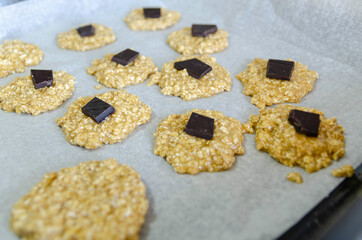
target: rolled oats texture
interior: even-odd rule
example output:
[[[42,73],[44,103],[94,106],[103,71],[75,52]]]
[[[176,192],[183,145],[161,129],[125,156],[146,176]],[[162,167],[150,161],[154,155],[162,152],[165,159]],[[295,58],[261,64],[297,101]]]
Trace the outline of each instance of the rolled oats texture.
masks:
[[[295,172],[290,172],[286,177],[289,181],[294,182],[299,184],[303,183],[303,179],[301,175],[299,173]]]
[[[339,167],[341,168],[335,169],[332,171],[332,176],[337,177],[352,177],[354,173],[354,169],[352,165],[348,164],[346,165]]]
[[[308,70],[307,66],[298,62],[294,62],[294,67],[290,81],[271,79],[266,77],[267,64],[268,60],[257,58],[255,58],[248,66],[247,70],[238,74],[236,78],[242,82],[244,88],[243,93],[248,96],[252,96],[251,103],[255,105],[259,108],[264,108],[265,106],[269,106],[273,104],[284,103],[297,103],[313,89],[314,82],[318,78],[318,74],[312,70]],[[290,58],[288,61],[292,61]]]
[[[228,46],[228,33],[224,30],[218,29],[216,33],[211,34],[206,37],[202,37],[192,36],[190,27],[186,27],[182,29],[171,33],[168,37],[167,43],[175,50],[181,54],[185,55],[196,54],[209,54],[222,51]]]
[[[337,118],[331,118],[327,119],[323,113],[317,109],[287,105],[280,105],[273,109],[261,109],[259,115],[252,115],[250,119],[255,130],[256,149],[269,153],[275,159],[281,163],[289,167],[300,166],[309,173],[317,171],[330,165],[333,160],[337,160],[344,155],[344,138],[343,133],[344,129],[337,122]],[[303,134],[296,132],[295,128],[288,121],[289,111],[295,109],[320,114],[320,120],[319,133],[317,137],[309,137]]]
[[[158,155],[166,159],[167,162],[171,164],[176,172],[194,174],[205,171],[210,172],[215,172],[229,169],[235,161],[235,154],[244,154],[243,141],[242,124],[234,118],[225,116],[220,112],[216,111],[195,109],[183,114],[174,114],[170,115],[165,119],[161,121],[155,134],[155,140],[156,144],[154,148],[154,154]],[[190,117],[192,112],[200,114],[214,119],[214,132],[212,140],[207,140],[189,135],[183,131]]]
[[[65,135],[66,139],[70,144],[82,146],[87,149],[94,149],[100,147],[104,144],[111,144],[119,142],[125,138],[135,129],[140,125],[149,121],[152,113],[151,108],[147,105],[139,100],[137,96],[129,93],[124,90],[119,91],[110,91],[105,93],[92,96],[80,97],[70,105],[66,114],[62,117],[57,119],[56,123],[61,127],[62,131]],[[81,108],[91,100],[94,98],[94,96],[106,102],[115,108],[115,112],[102,122],[98,124],[89,117],[83,114]]]
[[[112,29],[103,25],[94,23],[92,25],[95,29],[95,35],[87,37],[81,37],[75,28],[67,32],[59,33],[57,42],[60,48],[65,49],[80,51],[86,51],[102,47],[115,41],[116,37]]]
[[[53,85],[45,88],[35,89],[32,79],[30,75],[20,78],[16,77],[14,81],[0,88],[0,108],[7,112],[15,111],[17,113],[28,113],[34,115],[39,115],[40,113],[56,109],[67,99],[71,96],[74,89],[74,76],[68,74],[64,71],[53,71]]]
[[[24,239],[94,239],[118,239],[123,240],[138,239],[138,232],[143,224],[148,207],[148,201],[146,197],[146,188],[139,175],[134,169],[124,164],[118,164],[116,160],[112,158],[107,160],[85,162],[73,167],[64,168],[57,172],[51,172],[46,174],[39,183],[34,186],[28,194],[24,196],[13,206],[10,224],[12,230],[20,237]]]
[[[9,75],[9,74],[23,72],[26,70],[26,67],[35,65],[39,64],[43,57],[43,53],[37,45],[23,42],[19,40],[11,40],[9,41],[4,41],[2,45],[0,45],[0,79]]]
[[[87,69],[87,73],[96,77],[97,81],[107,87],[113,88],[120,89],[126,86],[131,85],[138,84],[146,81],[149,76],[157,71],[157,68],[150,57],[140,55],[134,60],[125,66],[121,64],[111,61],[112,57],[116,54],[106,54],[103,59],[97,59],[92,62],[92,66]]]
[[[143,12],[143,8],[139,8],[131,11],[124,19],[125,23],[127,24],[130,29],[140,31],[151,31],[162,30],[172,26],[178,22],[180,18],[180,13],[172,10],[168,10],[164,8],[161,8],[161,14],[160,18],[145,18]]]
[[[232,81],[229,73],[226,69],[216,62],[216,59],[207,55],[202,55],[198,56],[182,56],[163,65],[161,72],[157,72],[151,76],[148,86],[156,83],[161,88],[161,92],[165,95],[172,95],[181,97],[184,100],[188,101],[204,97],[208,97],[224,91],[230,91]],[[189,75],[186,69],[182,70],[177,70],[174,66],[175,62],[186,60],[196,58],[212,67],[212,71],[211,71],[199,79],[195,79]]]

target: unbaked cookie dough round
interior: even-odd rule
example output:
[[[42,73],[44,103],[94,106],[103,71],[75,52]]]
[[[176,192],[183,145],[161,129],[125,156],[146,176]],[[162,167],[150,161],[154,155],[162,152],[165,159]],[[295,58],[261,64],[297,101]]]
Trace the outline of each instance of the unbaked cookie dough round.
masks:
[[[343,128],[337,122],[336,118],[327,119],[324,114],[320,111],[312,108],[300,107],[289,105],[280,105],[273,109],[261,109],[259,115],[252,115],[250,118],[256,133],[255,140],[257,149],[263,151],[267,152],[275,159],[286,166],[293,167],[297,165],[301,167],[310,173],[329,166],[333,160],[337,160],[344,155],[344,143]],[[320,114],[320,123],[318,137],[310,137],[300,133],[295,130],[294,126],[289,123],[288,118],[289,112],[293,109]]]
[[[238,74],[236,78],[242,82],[244,88],[243,92],[245,95],[252,96],[251,103],[260,108],[274,104],[290,102],[293,103],[297,103],[313,89],[313,85],[318,76],[316,72],[308,69],[307,66],[298,62],[294,62],[294,69],[291,76],[290,81],[279,80],[266,77],[266,73],[268,60],[256,58],[248,65],[247,70]],[[288,61],[292,61],[289,58]]]
[[[216,59],[207,55],[201,55],[199,56],[182,56],[165,64],[160,72],[157,72],[151,76],[148,86],[155,84],[159,85],[163,94],[166,95],[172,95],[181,97],[184,100],[188,101],[204,97],[208,97],[224,91],[230,91],[232,81],[229,73],[226,69],[216,62]],[[195,79],[189,75],[186,69],[182,70],[177,70],[174,66],[175,62],[188,60],[195,58],[213,67],[211,71],[199,79]]]
[[[190,27],[186,27],[182,29],[171,33],[168,38],[167,42],[172,48],[181,54],[185,55],[196,54],[209,54],[222,51],[224,49],[228,46],[228,33],[224,30],[218,29],[216,33],[211,34],[205,37],[192,36]]]
[[[66,114],[62,117],[57,119],[56,122],[62,129],[67,141],[72,144],[81,146],[87,149],[94,149],[100,147],[104,144],[111,144],[119,142],[125,138],[135,129],[140,125],[149,121],[152,113],[151,108],[147,105],[139,100],[137,96],[129,93],[124,90],[119,91],[110,91],[103,94],[99,94],[92,96],[80,97],[75,102],[70,105]],[[88,117],[82,113],[82,107],[94,98],[94,96],[104,101],[114,107],[115,112],[102,122],[98,124],[89,117]]]
[[[95,75],[97,81],[105,86],[112,88],[120,89],[124,87],[129,85],[138,84],[144,82],[149,76],[157,71],[157,68],[150,57],[147,57],[142,55],[138,55],[138,57],[127,65],[118,64],[110,60],[116,54],[108,54],[102,59],[97,59],[93,61],[91,67],[87,68],[87,73],[91,75]]]
[[[0,78],[5,77],[12,73],[17,73],[25,71],[27,66],[31,66],[39,64],[43,57],[43,53],[37,45],[23,42],[19,40],[11,40],[9,41],[4,41],[2,45],[0,45]]]
[[[127,23],[128,27],[133,30],[144,31],[150,30],[151,31],[162,30],[172,26],[178,22],[180,18],[180,13],[175,11],[164,9],[166,8],[160,8],[161,14],[162,15],[158,18],[145,18],[143,11],[143,8],[139,8],[131,11],[124,19],[125,23]]]
[[[116,37],[112,29],[103,25],[94,23],[90,25],[92,25],[95,30],[95,35],[86,37],[81,37],[78,32],[75,28],[67,32],[60,33],[58,36],[58,45],[60,48],[79,51],[85,51],[94,49],[102,47],[115,41]]]
[[[40,113],[56,109],[67,99],[71,96],[74,89],[74,76],[68,74],[64,71],[53,71],[53,85],[45,88],[35,89],[32,79],[30,75],[21,78],[17,77],[14,81],[0,88],[0,108],[7,112],[15,111],[17,113],[28,113],[34,115],[39,115]]]
[[[29,193],[21,198],[13,207],[10,224],[13,231],[23,239],[117,239],[121,240],[138,239],[138,233],[144,221],[149,204],[146,195],[146,188],[139,175],[134,169],[124,164],[118,164],[116,160],[112,158],[108,160],[84,162],[74,167],[63,168],[58,172],[51,172],[45,175],[38,184],[33,187]]]
[[[225,116],[220,112],[216,111],[195,109],[183,114],[174,114],[170,115],[165,119],[161,121],[155,134],[155,140],[156,144],[154,150],[154,154],[158,155],[164,158],[173,166],[175,171],[179,173],[185,173],[194,174],[205,171],[214,172],[229,169],[235,161],[235,154],[244,154],[243,141],[242,124],[234,118]],[[192,113],[194,112],[214,119],[214,131],[212,140],[207,140],[189,135],[183,131]]]

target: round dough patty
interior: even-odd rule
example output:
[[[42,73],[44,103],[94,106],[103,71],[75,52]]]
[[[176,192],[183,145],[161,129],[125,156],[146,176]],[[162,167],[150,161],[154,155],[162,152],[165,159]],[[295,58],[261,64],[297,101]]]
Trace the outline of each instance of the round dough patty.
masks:
[[[17,73],[26,71],[26,66],[31,66],[39,64],[43,57],[43,53],[37,45],[23,42],[19,40],[12,40],[10,41],[5,41],[0,47],[0,78],[5,77],[12,73]]]
[[[228,46],[228,33],[224,30],[218,29],[216,33],[211,34],[206,37],[202,37],[192,36],[190,27],[186,27],[182,29],[171,33],[168,37],[167,43],[175,50],[181,54],[185,55],[196,54],[209,54],[222,51],[224,49]]]
[[[98,82],[108,87],[120,89],[126,86],[140,83],[145,82],[148,76],[156,72],[157,68],[153,62],[151,58],[141,55],[140,55],[134,60],[125,66],[116,63],[110,60],[116,54],[108,54],[102,59],[97,59],[92,62],[92,66],[87,69],[87,73],[91,75],[95,75]]]
[[[34,115],[39,115],[40,113],[56,109],[67,99],[71,96],[74,89],[74,76],[68,74],[64,71],[53,71],[53,86],[37,89],[35,88],[30,75],[21,78],[17,77],[14,81],[0,88],[0,107],[6,112],[14,111],[19,114],[22,113],[28,113]]]
[[[273,109],[261,109],[259,115],[252,115],[250,118],[256,133],[255,139],[257,149],[263,151],[267,152],[275,159],[286,166],[293,167],[297,165],[301,167],[310,173],[321,169],[330,165],[332,159],[337,160],[344,155],[344,143],[343,128],[337,122],[336,118],[327,119],[321,111],[312,108],[300,107],[289,105],[280,105]],[[310,137],[300,133],[296,132],[295,127],[288,122],[289,111],[295,109],[320,114],[320,124],[318,137]]]
[[[255,58],[248,66],[247,70],[238,74],[236,78],[242,82],[244,88],[243,92],[245,95],[252,96],[251,103],[260,108],[274,104],[290,102],[293,103],[297,103],[313,89],[313,85],[318,76],[316,72],[307,69],[307,66],[298,62],[294,62],[294,69],[291,76],[290,81],[271,79],[266,77],[266,73],[268,60]],[[292,61],[289,58],[288,61]]]
[[[149,121],[152,113],[151,108],[147,105],[139,100],[137,96],[129,93],[124,90],[119,91],[112,91],[92,96],[80,97],[75,102],[70,105],[66,114],[62,117],[57,119],[56,122],[62,129],[67,141],[72,144],[82,146],[88,149],[94,149],[102,146],[104,144],[111,144],[119,142],[125,138],[135,129],[140,125]],[[83,114],[81,108],[91,100],[94,98],[94,96],[106,102],[115,108],[115,113],[114,113],[102,122],[98,124],[89,117]]]
[[[155,134],[155,140],[156,144],[154,150],[154,154],[158,155],[164,158],[173,166],[175,171],[179,173],[185,173],[194,174],[205,171],[214,172],[229,169],[235,161],[235,154],[244,154],[243,141],[242,124],[234,118],[224,116],[220,111],[203,110],[195,109],[183,114],[174,114],[170,115],[165,119],[161,121]],[[212,140],[207,140],[192,136],[183,131],[190,117],[192,112],[200,114],[214,119],[214,132]]]
[[[133,30],[145,31],[149,30],[151,31],[162,30],[172,26],[178,22],[180,18],[180,13],[178,12],[161,8],[161,14],[160,18],[146,18],[144,17],[143,8],[139,8],[131,11],[124,19],[125,23],[127,23],[128,27]]]
[[[112,29],[103,25],[94,23],[90,24],[95,28],[95,35],[87,37],[81,37],[78,32],[76,28],[73,29],[68,32],[63,32],[58,35],[58,45],[60,48],[79,51],[85,51],[94,49],[102,47],[115,41],[116,37]]]
[[[25,239],[100,239],[117,239],[122,240],[137,239],[139,231],[143,223],[148,207],[148,202],[146,196],[146,188],[139,175],[135,170],[125,164],[118,164],[116,160],[112,158],[108,160],[84,162],[74,167],[64,168],[58,172],[52,172],[45,175],[40,182],[33,187],[30,192],[19,200],[13,207],[11,218],[11,229],[19,236]]]
[[[157,84],[162,88],[161,92],[165,95],[170,95],[179,96],[183,99],[188,101],[203,97],[209,97],[223,91],[230,91],[232,81],[229,73],[226,69],[216,62],[216,59],[207,55],[203,55],[199,56],[182,56],[165,64],[160,72],[157,72],[151,76],[151,79],[148,85]],[[195,79],[189,75],[186,69],[182,70],[177,70],[174,66],[175,62],[186,60],[196,58],[212,67],[211,71],[199,79]]]

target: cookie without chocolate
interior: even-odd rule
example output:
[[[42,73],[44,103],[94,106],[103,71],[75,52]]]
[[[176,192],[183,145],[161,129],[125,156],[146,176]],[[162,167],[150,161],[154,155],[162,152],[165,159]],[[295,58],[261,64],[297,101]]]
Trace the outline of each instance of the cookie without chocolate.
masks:
[[[139,100],[137,96],[129,93],[124,90],[119,91],[112,91],[102,94],[98,94],[93,96],[81,97],[70,105],[66,114],[62,117],[57,119],[56,122],[62,129],[68,142],[74,145],[84,146],[87,149],[94,149],[100,147],[104,144],[111,144],[119,142],[125,138],[135,129],[140,125],[149,121],[152,113],[151,108],[147,105]],[[99,125],[89,117],[88,117],[82,113],[82,107],[95,97],[101,99],[115,108],[115,112],[101,123]]]
[[[124,87],[129,85],[138,84],[144,82],[149,76],[157,71],[157,68],[153,62],[151,58],[142,55],[138,55],[138,57],[127,65],[125,66],[112,61],[112,57],[116,54],[108,54],[102,59],[97,59],[92,62],[92,66],[87,69],[87,73],[96,77],[97,81],[105,86],[113,88],[120,89]]]
[[[92,25],[95,29],[95,35],[86,37],[81,37],[76,28],[73,29],[68,32],[63,32],[58,35],[58,45],[60,48],[79,51],[85,51],[94,49],[102,47],[115,41],[116,37],[112,29],[103,25],[93,23]]]
[[[17,113],[27,113],[35,115],[58,108],[63,102],[71,96],[74,89],[74,76],[68,74],[64,71],[53,71],[53,85],[45,88],[35,89],[32,79],[30,75],[21,78],[17,77],[14,81],[0,88],[0,108],[7,112],[15,111]]]
[[[118,239],[123,240],[138,239],[138,232],[143,224],[148,207],[148,202],[146,196],[146,188],[139,175],[135,170],[124,164],[118,164],[114,158],[109,160],[84,162],[74,167],[64,168],[58,172],[52,172],[45,175],[38,184],[33,187],[30,192],[19,200],[13,207],[10,224],[13,231],[20,237],[24,239]]]
[[[238,74],[236,78],[242,82],[244,88],[243,92],[245,95],[252,96],[251,103],[260,108],[274,104],[290,102],[293,103],[297,103],[313,89],[314,81],[318,78],[318,74],[312,70],[308,70],[306,65],[304,65],[298,62],[294,62],[294,69],[291,76],[290,81],[280,80],[268,78],[266,76],[267,66],[268,60],[256,58],[248,65],[247,70]]]
[[[235,161],[235,154],[244,154],[243,141],[242,124],[234,118],[225,116],[220,112],[216,111],[195,109],[183,114],[174,114],[170,115],[159,124],[155,137],[156,144],[154,150],[154,154],[158,155],[164,158],[173,166],[175,171],[179,173],[185,173],[194,174],[205,171],[214,172],[229,169]],[[192,112],[200,114],[214,119],[214,130],[212,140],[207,140],[189,135],[184,130]]]
[[[229,73],[226,69],[216,62],[216,59],[207,55],[203,55],[199,56],[182,56],[165,64],[160,72],[157,72],[151,76],[148,86],[155,84],[159,85],[163,94],[168,95],[180,96],[183,99],[188,101],[204,97],[209,97],[223,91],[230,91],[232,81]],[[187,70],[177,70],[174,66],[175,62],[188,60],[189,59],[196,58],[201,61],[212,67],[212,70],[198,80],[188,74]]]
[[[27,66],[31,66],[39,64],[43,57],[43,53],[37,45],[23,42],[19,40],[12,40],[10,41],[5,41],[0,47],[0,78],[5,77],[12,73],[24,72]]]
[[[331,160],[337,160],[344,155],[344,143],[343,128],[337,122],[336,118],[327,119],[321,111],[312,108],[300,107],[289,105],[280,105],[273,109],[261,109],[259,115],[252,115],[250,118],[256,133],[255,137],[256,149],[267,152],[275,159],[286,166],[293,167],[297,165],[301,167],[310,173],[321,169],[327,167],[331,164]],[[318,137],[310,137],[297,132],[294,127],[288,121],[289,112],[293,109],[320,114],[320,122]]]

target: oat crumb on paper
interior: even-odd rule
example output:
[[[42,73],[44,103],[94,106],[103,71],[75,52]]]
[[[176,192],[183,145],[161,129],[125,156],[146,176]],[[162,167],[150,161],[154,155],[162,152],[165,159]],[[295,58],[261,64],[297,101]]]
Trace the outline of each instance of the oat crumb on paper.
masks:
[[[303,183],[303,179],[301,175],[299,173],[295,172],[291,172],[286,176],[288,177],[286,177],[289,181],[294,182],[298,184],[302,184]]]
[[[341,168],[335,169],[332,171],[332,176],[337,177],[352,177],[354,173],[354,169],[352,165],[348,164],[344,166],[339,167]]]
[[[124,90],[119,91],[110,91],[105,93],[92,96],[80,97],[70,105],[66,114],[62,117],[57,119],[56,123],[61,127],[62,131],[65,135],[66,139],[70,144],[82,146],[87,149],[94,149],[100,147],[104,144],[113,144],[121,141],[140,125],[144,124],[150,120],[152,112],[151,108],[140,100],[136,95],[128,93]],[[100,124],[98,124],[89,117],[83,114],[81,108],[91,100],[94,98],[94,96],[106,102],[115,108],[115,112]]]
[[[4,41],[2,45],[0,45],[0,79],[14,73],[24,72],[28,66],[31,66],[39,64],[43,57],[43,53],[37,45],[23,42],[19,40],[11,40],[7,41]]]
[[[229,169],[235,161],[235,154],[239,155],[244,153],[243,143],[242,124],[234,118],[225,116],[220,111],[203,110],[195,109],[183,114],[174,114],[170,115],[165,119],[161,121],[155,134],[155,140],[156,144],[154,150],[154,154],[158,155],[166,159],[167,162],[171,164],[176,172],[194,174],[205,171],[212,172],[220,171]],[[192,112],[200,114],[214,119],[214,134],[212,140],[207,140],[189,135],[183,131],[190,117]]]
[[[15,111],[17,113],[28,113],[34,115],[39,115],[40,113],[56,109],[67,99],[71,96],[74,89],[74,76],[68,74],[64,71],[53,71],[53,86],[37,89],[35,88],[30,75],[20,78],[16,77],[14,81],[0,88],[0,108],[7,112]]]
[[[161,14],[160,18],[145,18],[143,12],[143,8],[139,8],[131,11],[124,19],[125,23],[127,24],[130,29],[140,31],[151,31],[162,30],[172,26],[178,22],[180,18],[180,13],[172,10],[168,10],[164,8],[161,8]]]
[[[138,84],[146,81],[149,76],[157,71],[157,68],[150,57],[140,55],[134,60],[125,66],[116,63],[111,60],[115,54],[108,54],[102,59],[97,59],[92,62],[92,66],[87,69],[87,73],[96,77],[97,81],[107,87],[113,88],[120,89],[126,86],[131,85]]]
[[[124,164],[118,164],[116,160],[112,158],[107,160],[85,162],[73,167],[64,168],[57,172],[51,172],[45,175],[38,184],[33,187],[29,193],[21,198],[13,207],[10,224],[13,231],[20,237],[24,239],[80,239],[92,239],[96,240],[111,239],[127,240],[138,239],[138,233],[144,221],[149,206],[146,196],[146,186],[142,181],[138,172]]]
[[[255,132],[256,149],[267,152],[275,159],[286,166],[293,167],[297,165],[301,167],[310,173],[329,166],[333,160],[337,160],[344,155],[344,138],[343,133],[344,129],[337,122],[337,118],[331,118],[327,119],[324,114],[320,111],[312,108],[300,107],[289,105],[280,105],[272,109],[261,109],[259,115],[251,115],[250,120],[253,124]],[[318,137],[309,137],[303,134],[296,132],[295,128],[288,121],[289,111],[295,109],[320,114],[320,124]]]
[[[94,86],[94,88],[98,90],[103,88],[102,85],[98,85]]]
[[[296,61],[294,67],[290,81],[271,79],[266,77],[266,73],[268,60],[256,58],[248,65],[247,70],[238,74],[236,78],[242,82],[244,88],[243,93],[248,96],[252,96],[251,103],[260,108],[274,104],[291,102],[289,103],[297,103],[313,89],[314,82],[318,78],[318,74],[314,71],[308,70],[307,66]],[[292,61],[290,58],[288,61]]]
[[[116,37],[112,29],[103,25],[94,23],[92,25],[95,29],[95,35],[87,37],[81,37],[78,32],[76,28],[73,29],[67,32],[60,33],[58,36],[58,46],[63,49],[66,49],[80,51],[85,51],[94,49],[102,47],[115,41]]]
[[[183,100],[190,101],[199,98],[211,96],[224,91],[230,91],[232,81],[229,73],[226,69],[216,62],[216,59],[207,55],[201,55],[199,56],[182,56],[165,64],[160,72],[157,72],[151,76],[148,85],[157,84],[161,88],[161,92],[165,95],[172,95],[181,97]],[[195,79],[189,75],[186,69],[182,70],[177,70],[174,66],[174,62],[183,61],[194,58],[195,58],[213,67],[211,71],[199,79]]]

